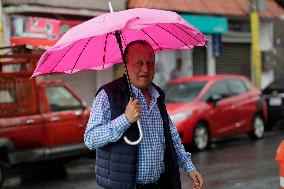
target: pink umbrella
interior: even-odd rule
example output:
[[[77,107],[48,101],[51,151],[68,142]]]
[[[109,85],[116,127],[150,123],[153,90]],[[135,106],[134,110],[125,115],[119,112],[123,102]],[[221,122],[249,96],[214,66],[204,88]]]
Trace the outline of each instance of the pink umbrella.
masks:
[[[161,10],[138,8],[117,12],[104,14],[76,26],[72,28],[62,36],[60,40],[43,54],[38,63],[37,67],[34,72],[33,76],[44,74],[57,72],[72,73],[83,70],[101,70],[109,67],[114,64],[122,62],[122,56],[114,32],[119,31],[121,35],[123,50],[129,42],[139,39],[148,41],[156,52],[164,50],[183,49],[191,49],[195,46],[204,46],[208,39],[199,31],[174,12]]]
[[[155,52],[166,50],[176,50],[178,49],[189,50],[196,46],[205,46],[207,39],[203,34],[191,25],[175,12],[161,10],[140,8],[111,13],[101,15],[74,27],[64,34],[59,41],[42,55],[32,76],[51,73],[61,72],[71,74],[83,70],[101,70],[109,67],[117,63],[125,62],[123,52],[127,44],[136,40],[145,40],[149,42],[153,48]],[[135,142],[128,141],[126,137],[124,138],[127,143],[135,145],[141,141],[143,136],[142,129],[138,121],[138,126],[140,133],[140,138]],[[129,95],[133,96],[131,90]]]

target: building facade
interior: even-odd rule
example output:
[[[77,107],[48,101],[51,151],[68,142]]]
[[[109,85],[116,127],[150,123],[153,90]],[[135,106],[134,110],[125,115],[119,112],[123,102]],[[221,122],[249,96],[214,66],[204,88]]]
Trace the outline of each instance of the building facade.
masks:
[[[41,49],[42,52],[54,44],[60,37],[65,32],[71,27],[101,14],[109,12],[108,1],[100,0],[83,0],[79,1],[73,0],[64,1],[48,0],[2,0],[3,12],[4,38],[4,45],[19,45],[24,44],[35,50]],[[38,79],[57,79],[64,80],[68,83],[81,95],[88,105],[91,105],[95,94],[98,88],[103,84],[114,79],[113,69],[107,69],[103,71],[84,71],[70,75],[62,74],[56,74],[45,76],[38,76]],[[112,1],[113,10],[117,11],[126,9],[126,0]]]
[[[186,0],[182,1],[176,0],[165,0],[161,1],[143,0],[117,0],[112,2],[114,11],[140,7],[162,9],[175,11],[190,23],[208,36],[209,40],[207,47],[197,47],[192,51],[169,51],[156,54],[156,73],[154,81],[162,86],[170,79],[170,73],[175,67],[176,59],[181,58],[184,75],[217,74],[223,73],[234,74],[241,74],[251,78],[253,70],[251,64],[251,37],[248,1],[222,0]],[[55,43],[60,36],[72,26],[104,13],[109,12],[108,1],[102,0],[83,0],[79,1],[73,0],[64,1],[48,0],[2,0],[3,11],[4,41],[6,45],[15,44],[26,44],[36,49],[40,48],[44,50]],[[274,0],[267,0],[265,11],[261,13],[260,37],[262,56],[263,54],[263,84],[267,83],[274,77],[275,73],[271,67],[271,59],[276,60],[274,56],[276,52],[281,51],[282,45],[282,39],[279,34],[276,41],[274,34],[277,24],[272,24],[277,21],[279,16],[283,14],[283,9],[276,4]],[[62,74],[45,76],[40,76],[44,79],[61,79],[65,80],[86,100],[87,104],[91,104],[97,89],[103,84],[121,75],[123,70],[120,66],[101,71],[85,71],[69,75]]]
[[[184,68],[187,72],[187,75],[214,74],[241,74],[253,79],[253,75],[251,46],[251,35],[249,11],[249,1],[221,0],[207,1],[209,0],[187,0],[183,1],[173,0],[156,1],[144,0],[129,0],[129,8],[145,7],[150,8],[155,8],[175,11],[185,18],[202,32],[206,34],[210,40],[206,48],[195,47],[192,52],[174,53],[177,55],[183,54]],[[280,16],[284,13],[282,8],[273,0],[267,0],[265,4],[265,10],[260,13],[260,48],[263,56],[274,49],[274,21],[279,20]],[[262,69],[262,88],[274,78],[273,70],[269,69]],[[162,57],[169,56],[167,53],[160,55],[161,59],[168,60],[167,64],[173,64],[172,59]],[[170,69],[173,66],[161,66]],[[219,26],[215,28],[211,26]]]

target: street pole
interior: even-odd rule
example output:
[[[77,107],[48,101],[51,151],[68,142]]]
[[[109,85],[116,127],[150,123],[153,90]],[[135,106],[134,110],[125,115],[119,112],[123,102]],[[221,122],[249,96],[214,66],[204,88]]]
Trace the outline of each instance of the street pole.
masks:
[[[253,75],[253,79],[257,88],[260,88],[261,86],[261,76],[262,72],[261,67],[261,55],[260,50],[259,31],[259,18],[257,6],[258,6],[258,0],[249,0],[250,6],[250,18],[251,32],[252,44],[251,48],[252,56],[252,66],[253,70],[252,71]]]

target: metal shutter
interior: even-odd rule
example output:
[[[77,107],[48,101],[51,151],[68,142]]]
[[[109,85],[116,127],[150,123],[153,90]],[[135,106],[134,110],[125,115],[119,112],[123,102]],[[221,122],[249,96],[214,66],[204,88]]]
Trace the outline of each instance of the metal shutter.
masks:
[[[216,58],[216,74],[238,74],[246,76],[250,78],[250,44],[246,43],[223,43],[223,51],[221,56]]]

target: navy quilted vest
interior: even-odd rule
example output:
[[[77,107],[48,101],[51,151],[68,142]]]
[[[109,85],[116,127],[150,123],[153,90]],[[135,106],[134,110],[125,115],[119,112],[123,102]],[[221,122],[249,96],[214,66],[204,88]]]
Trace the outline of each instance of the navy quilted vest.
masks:
[[[122,136],[117,142],[109,144],[96,150],[96,182],[102,187],[108,189],[133,189],[135,185],[136,181],[137,149],[138,150],[137,146],[128,145],[124,141]],[[166,169],[165,176],[165,180],[167,188],[172,189],[181,189],[179,170],[178,162],[171,138],[170,130],[168,126],[167,112],[166,111],[164,101],[164,94],[162,90],[156,86],[155,86],[159,93],[158,104],[163,119],[165,139],[166,139],[165,162]],[[107,94],[111,109],[111,119],[114,119],[124,113],[127,104],[129,100],[129,95],[127,82],[125,76],[101,87],[97,93],[103,88]],[[136,122],[123,134],[131,140],[138,140],[138,130]]]

